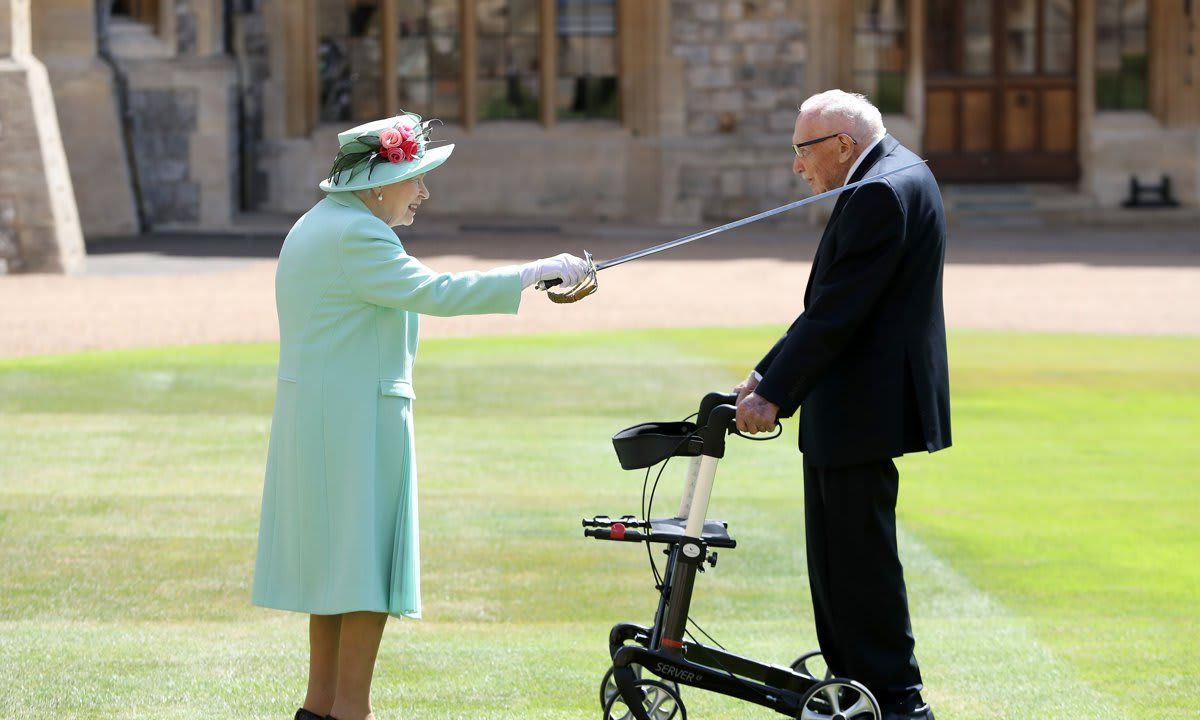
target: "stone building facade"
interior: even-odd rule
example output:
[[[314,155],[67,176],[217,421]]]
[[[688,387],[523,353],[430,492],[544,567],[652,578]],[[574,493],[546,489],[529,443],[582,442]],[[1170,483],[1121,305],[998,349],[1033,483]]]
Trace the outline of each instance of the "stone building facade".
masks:
[[[1168,0],[36,0],[32,9],[33,51],[49,71],[84,233],[91,239],[153,228],[231,228],[247,212],[302,213],[319,197],[316,184],[328,170],[339,129],[405,109],[446,120],[436,136],[458,143],[455,155],[431,183],[439,211],[464,215],[692,223],[737,217],[791,200],[808,191],[790,172],[790,137],[797,107],[809,94],[832,86],[864,92],[883,109],[888,130],[929,159],[939,177],[958,183],[1053,183],[1090,208],[1117,208],[1126,199],[1131,176],[1148,182],[1169,176],[1174,196],[1187,207],[1200,202],[1200,3]]]
[[[74,272],[83,268],[84,243],[57,112],[47,69],[33,54],[31,0],[4,0],[0,5],[0,274],[11,272]]]

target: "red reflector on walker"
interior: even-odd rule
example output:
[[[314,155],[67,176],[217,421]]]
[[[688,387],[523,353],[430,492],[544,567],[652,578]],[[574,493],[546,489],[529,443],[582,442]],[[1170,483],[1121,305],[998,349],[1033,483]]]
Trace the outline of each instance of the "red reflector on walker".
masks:
[[[666,647],[677,648],[683,648],[685,644],[681,641],[668,638],[663,638],[660,644]]]
[[[610,537],[613,539],[620,540],[624,538],[626,530],[625,524],[618,522],[617,523],[613,523],[610,529]]]

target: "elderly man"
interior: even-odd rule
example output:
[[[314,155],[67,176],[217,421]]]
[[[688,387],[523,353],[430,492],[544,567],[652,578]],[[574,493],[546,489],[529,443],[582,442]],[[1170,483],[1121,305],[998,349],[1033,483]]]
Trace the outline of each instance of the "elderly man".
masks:
[[[933,714],[921,697],[922,681],[915,654],[902,569],[897,552],[894,516],[899,476],[892,458],[917,450],[936,451],[951,445],[948,372],[942,294],[942,277],[946,232],[943,204],[935,178],[925,165],[865,185],[840,195],[819,243],[804,295],[804,311],[738,388],[737,425],[744,432],[765,432],[803,406],[798,440],[803,457],[806,537],[809,577],[819,645],[832,673],[862,681],[880,700],[886,720],[932,720]],[[795,124],[793,169],[818,193],[917,161],[917,157],[886,132],[879,111],[862,96],[831,89],[805,101]]]

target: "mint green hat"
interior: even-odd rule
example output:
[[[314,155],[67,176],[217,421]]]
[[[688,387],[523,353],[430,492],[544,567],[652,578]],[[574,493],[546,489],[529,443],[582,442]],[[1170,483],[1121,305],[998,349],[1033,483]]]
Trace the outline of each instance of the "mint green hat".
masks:
[[[419,115],[407,113],[395,117],[366,123],[339,133],[339,150],[329,175],[319,186],[321,190],[329,193],[361,190],[396,183],[430,171],[444,163],[454,150],[453,144],[429,148],[430,125],[435,121],[422,121]]]

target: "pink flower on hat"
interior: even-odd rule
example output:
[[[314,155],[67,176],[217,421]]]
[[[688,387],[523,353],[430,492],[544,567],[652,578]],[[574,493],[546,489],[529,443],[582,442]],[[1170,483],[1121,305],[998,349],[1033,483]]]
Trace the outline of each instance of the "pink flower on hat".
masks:
[[[382,131],[379,137],[381,150],[386,153],[386,151],[400,146],[404,139],[403,135],[396,129],[390,128]]]
[[[390,128],[380,132],[380,154],[392,163],[396,163],[414,160],[419,152],[419,145],[414,127],[409,125],[399,124],[394,128]]]
[[[400,145],[400,149],[404,152],[406,160],[410,160],[415,159],[419,151],[419,144],[415,138],[407,138]]]

